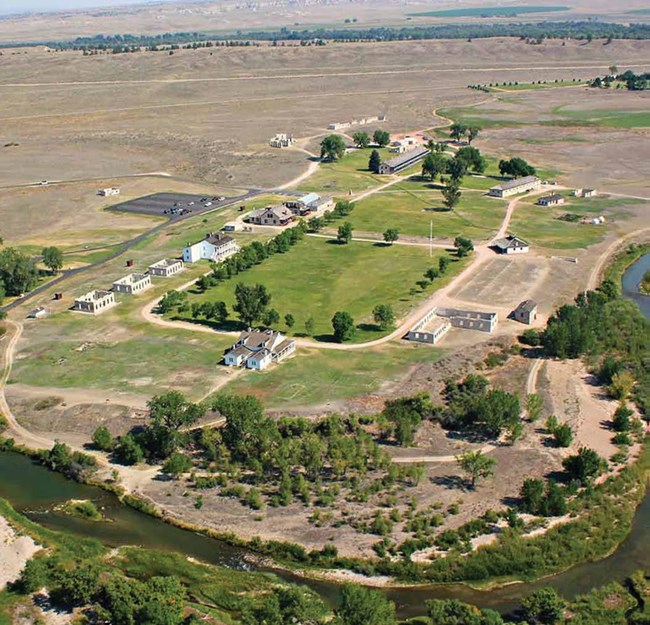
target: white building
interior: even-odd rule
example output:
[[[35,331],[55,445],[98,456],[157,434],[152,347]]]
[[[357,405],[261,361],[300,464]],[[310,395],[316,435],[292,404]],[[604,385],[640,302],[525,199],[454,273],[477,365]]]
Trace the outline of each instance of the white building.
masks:
[[[522,178],[513,179],[491,188],[488,193],[489,195],[502,198],[534,190],[538,190],[541,186],[541,180],[535,176],[527,176]]]
[[[400,155],[380,164],[379,169],[379,174],[395,174],[417,163],[425,157],[429,152],[428,148],[419,147],[418,148],[412,149]]]
[[[95,290],[81,296],[75,300],[73,309],[77,311],[93,314],[99,314],[116,304],[114,292],[99,290]]]
[[[120,194],[120,188],[116,188],[112,187],[114,188],[109,188],[103,189],[98,191],[98,195],[103,197],[116,196]]]
[[[294,139],[293,135],[283,134],[285,133],[279,133],[270,139],[269,143],[271,147],[278,148],[284,148],[289,147],[294,144]]]
[[[588,198],[593,197],[597,195],[597,190],[595,189],[585,189],[579,188],[581,189],[576,189],[574,192],[574,196],[577,197]]]
[[[224,361],[227,366],[233,366],[244,367],[255,370],[264,370],[273,362],[280,363],[294,353],[296,349],[296,341],[287,338],[277,331],[272,330],[260,331],[250,330],[241,333],[239,339],[225,355]]]
[[[240,248],[232,237],[218,233],[208,233],[203,240],[193,244],[187,244],[183,251],[183,261],[192,263],[201,260],[210,260],[216,262],[221,262],[236,253]]]
[[[169,277],[183,270],[184,266],[183,261],[178,259],[163,259],[152,265],[148,269],[149,275],[157,277]]]
[[[515,254],[528,253],[530,248],[528,243],[521,239],[513,235],[510,235],[506,237],[495,241],[494,246],[499,253],[506,254]]]
[[[132,273],[118,280],[113,283],[113,291],[119,293],[130,295],[135,295],[144,291],[152,286],[151,277],[147,274]]]
[[[557,206],[565,204],[565,198],[559,194],[551,194],[553,195],[545,196],[541,197],[537,202],[538,205],[543,206]]]

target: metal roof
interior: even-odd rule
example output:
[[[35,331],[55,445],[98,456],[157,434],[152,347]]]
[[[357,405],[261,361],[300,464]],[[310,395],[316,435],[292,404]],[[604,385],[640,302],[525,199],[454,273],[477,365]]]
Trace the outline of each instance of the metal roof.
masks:
[[[420,147],[406,152],[385,162],[385,166],[386,165],[392,168],[396,168],[399,167],[405,163],[410,162],[411,160],[419,158],[430,151],[424,147]]]
[[[528,176],[520,178],[513,179],[491,188],[496,189],[507,190],[528,184],[533,183],[540,179],[536,176]]]

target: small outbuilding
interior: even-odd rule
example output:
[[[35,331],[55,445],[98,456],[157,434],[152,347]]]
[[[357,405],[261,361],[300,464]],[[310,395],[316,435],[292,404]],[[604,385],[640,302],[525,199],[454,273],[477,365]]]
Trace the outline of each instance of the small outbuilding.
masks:
[[[529,325],[535,321],[537,317],[537,304],[532,300],[525,300],[519,304],[512,314],[513,319],[522,323]]]
[[[551,194],[553,195],[545,196],[541,197],[537,202],[538,205],[543,206],[557,206],[565,204],[565,198],[559,194]]]
[[[43,306],[39,306],[28,313],[27,318],[32,319],[41,319],[46,317],[50,314],[50,310]]]
[[[494,247],[500,254],[509,254],[528,253],[530,248],[529,244],[525,241],[513,235],[510,235],[504,238],[500,239],[494,242]]]

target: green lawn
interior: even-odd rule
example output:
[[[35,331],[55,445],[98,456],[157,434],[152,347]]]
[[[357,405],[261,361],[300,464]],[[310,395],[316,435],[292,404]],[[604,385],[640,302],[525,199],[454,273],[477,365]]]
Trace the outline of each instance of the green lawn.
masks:
[[[300,185],[301,189],[307,191],[315,191],[332,194],[348,194],[349,191],[356,192],[364,191],[380,185],[391,178],[372,174],[368,169],[368,163],[372,148],[360,150],[355,150],[347,154],[341,160],[331,163],[322,163],[317,171]],[[386,148],[378,150],[383,160],[388,160],[396,155]]]
[[[493,83],[493,85],[497,90],[510,92],[511,91],[541,90],[561,87],[576,86],[583,86],[587,85],[577,80],[561,79],[556,81],[549,81],[538,83],[537,82],[531,83]]]
[[[247,271],[201,294],[195,293],[191,295],[190,301],[225,301],[230,311],[234,302],[234,290],[237,283],[253,284],[260,283],[265,285],[272,297],[271,306],[279,312],[282,318],[289,312],[297,319],[293,332],[302,333],[306,319],[313,315],[315,323],[315,336],[321,340],[331,340],[331,319],[336,311],[348,311],[358,324],[362,324],[355,337],[356,342],[370,340],[382,335],[372,323],[372,310],[379,303],[390,303],[398,316],[403,315],[424,296],[416,283],[430,266],[438,264],[438,258],[449,254],[437,249],[431,259],[427,247],[385,246],[380,243],[353,242],[347,245],[340,245],[333,241],[309,236],[285,254],[278,254]],[[448,279],[464,266],[464,262],[453,262],[444,278]],[[444,281],[440,280],[427,289],[428,293],[442,285]],[[231,322],[230,327],[239,327]]]
[[[430,346],[404,342],[369,349],[361,349],[350,351],[320,350],[299,348],[297,356],[269,370],[262,372],[248,372],[223,388],[227,392],[256,395],[271,409],[291,408],[329,403],[374,392],[387,381],[406,375],[410,366],[418,363],[436,361],[445,353],[441,350]]]
[[[459,206],[453,211],[445,211],[442,202],[442,195],[435,185],[417,178],[398,184],[358,202],[349,218],[354,228],[361,231],[381,233],[388,228],[396,228],[404,235],[429,237],[430,225],[432,221],[434,238],[445,239],[453,238],[460,234],[477,239],[488,239],[498,228],[505,213],[506,203],[498,199],[485,197],[482,192],[464,189]],[[493,186],[495,182],[489,179],[475,179],[467,176],[463,182],[484,183],[486,187]]]
[[[140,332],[131,327],[128,338],[121,340],[106,339],[117,319],[118,306],[114,311],[109,311],[98,317],[92,317],[70,312],[61,313],[41,322],[40,335],[31,336],[30,343],[21,351],[12,371],[11,381],[36,386],[105,389],[145,394],[155,394],[166,388],[179,388],[197,399],[205,394],[209,385],[218,375],[217,365],[224,351],[233,341],[228,337],[170,329],[164,329],[142,323]]]
[[[602,225],[583,224],[579,222],[573,223],[559,219],[563,214],[571,213],[582,216],[595,216],[604,214],[608,220],[613,217],[618,220],[625,217],[624,205],[644,203],[643,201],[626,198],[611,199],[606,197],[588,198],[577,198],[566,194],[567,201],[564,205],[556,207],[545,207],[534,205],[534,198],[520,202],[514,213],[511,223],[511,230],[534,245],[555,249],[576,249],[588,247],[601,241],[611,227],[609,221]]]
[[[645,128],[650,127],[650,111],[637,111],[605,109],[581,111],[568,110],[563,106],[554,108],[553,113],[568,118],[564,125],[573,124],[594,125],[621,128]],[[557,125],[563,125],[563,120],[558,120]],[[547,125],[554,125],[553,120]]]

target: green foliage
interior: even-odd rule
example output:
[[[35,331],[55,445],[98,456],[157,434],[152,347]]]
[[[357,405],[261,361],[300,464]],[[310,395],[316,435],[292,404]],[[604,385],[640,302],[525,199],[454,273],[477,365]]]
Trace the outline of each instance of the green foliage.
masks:
[[[353,233],[352,224],[349,222],[345,222],[338,227],[337,236],[337,240],[339,243],[346,244],[350,243],[352,241]]]
[[[443,196],[443,205],[452,211],[454,208],[460,201],[462,194],[457,180],[452,180],[443,188],[441,192]],[[465,256],[466,253],[461,254],[459,248],[457,247],[458,256]],[[462,238],[461,236],[456,238]]]
[[[559,622],[562,617],[565,605],[565,601],[561,598],[553,588],[548,587],[536,590],[530,595],[524,598],[521,602],[523,615],[527,622],[533,625],[537,624],[544,625],[554,625]]]
[[[368,169],[373,173],[378,175],[381,163],[381,157],[378,151],[375,148],[371,153],[368,164]]]
[[[364,149],[368,147],[370,143],[370,137],[368,133],[364,131],[360,131],[353,134],[353,140],[356,146],[361,149]]]
[[[39,457],[43,464],[52,470],[62,473],[68,477],[81,482],[85,481],[96,471],[97,465],[95,458],[81,452],[73,452],[66,444],[56,441],[51,450],[39,452]]]
[[[465,257],[474,250],[473,242],[469,239],[465,237],[461,236],[457,236],[454,241],[454,246],[456,249],[458,257]]]
[[[541,411],[543,407],[543,401],[540,395],[533,393],[526,396],[526,410],[530,421],[534,422],[538,420],[541,414]]]
[[[373,132],[373,142],[380,147],[384,147],[388,145],[390,141],[390,132],[378,129]]]
[[[633,411],[624,404],[622,404],[617,407],[612,419],[612,428],[617,432],[629,432],[632,428],[632,421]]]
[[[332,326],[335,340],[339,342],[343,342],[351,339],[354,335],[356,328],[353,317],[348,312],[344,311],[337,311],[332,318]]]
[[[50,269],[53,273],[57,273],[63,266],[63,253],[59,248],[52,246],[43,248],[42,255],[43,264]]]
[[[104,451],[112,451],[115,445],[115,442],[113,437],[105,426],[99,426],[94,432],[92,436],[92,441],[94,446],[98,449]]]
[[[578,481],[583,484],[586,484],[602,473],[607,467],[606,461],[602,458],[592,449],[585,447],[581,447],[577,454],[568,457],[563,460],[563,466],[570,478]]]
[[[498,613],[490,610],[483,611],[476,607],[462,602],[456,599],[450,599],[438,600],[437,599],[426,601],[427,614],[432,624],[437,625],[502,625],[503,621]]]
[[[384,241],[389,244],[393,243],[399,239],[399,230],[394,228],[388,228],[383,234]]]
[[[422,160],[422,177],[428,177],[432,182],[447,171],[449,159],[443,153],[437,152],[431,152]]]
[[[344,156],[346,147],[344,139],[339,135],[332,134],[324,138],[321,142],[321,159],[328,161],[336,161]]]
[[[396,317],[391,305],[387,304],[378,304],[373,310],[373,320],[383,331],[395,325]]]
[[[116,461],[126,465],[133,465],[141,463],[144,459],[144,452],[142,448],[138,443],[133,435],[129,433],[125,435],[118,437],[114,451],[114,457]]]
[[[38,281],[38,271],[34,259],[24,254],[13,248],[5,248],[0,251],[0,283],[2,284],[7,295],[14,296],[18,296],[31,290],[35,287]]]
[[[238,314],[242,322],[249,327],[252,326],[263,318],[271,301],[271,296],[264,285],[258,284],[249,286],[242,283],[238,283],[235,288],[235,296],[236,302],[233,308]]]
[[[423,419],[431,415],[432,407],[428,393],[422,393],[412,397],[387,401],[380,417],[380,422],[385,424],[384,435],[393,437],[401,446],[410,446],[413,442],[415,431]]]
[[[187,292],[171,290],[166,293],[161,299],[158,304],[157,309],[162,315],[182,307],[187,303],[188,297]]]
[[[192,461],[187,455],[176,452],[172,452],[170,456],[166,460],[161,469],[164,474],[172,476],[176,478],[190,470],[192,466]]]
[[[566,498],[566,493],[555,481],[549,480],[544,484],[543,480],[535,478],[527,478],[522,486],[520,493],[521,500],[521,508],[524,512],[535,515],[546,516],[560,516],[566,513],[567,509]]]
[[[566,448],[570,446],[573,439],[573,431],[569,424],[565,423],[559,425],[554,429],[552,434],[556,447]]]
[[[343,587],[340,606],[336,611],[336,617],[334,623],[338,625],[396,625],[395,610],[395,605],[385,597],[383,593],[360,586],[352,585],[347,585]]]
[[[459,467],[469,475],[471,488],[475,488],[476,484],[479,479],[483,479],[493,475],[493,470],[496,465],[496,460],[489,457],[479,450],[475,451],[467,451],[456,458]]]
[[[536,171],[534,167],[530,165],[523,159],[519,157],[515,157],[508,160],[501,160],[498,165],[501,175],[516,178],[535,175]]]
[[[455,159],[465,164],[465,168],[469,171],[472,171],[479,174],[483,173],[487,167],[487,162],[478,149],[468,146],[459,149],[456,154]]]

